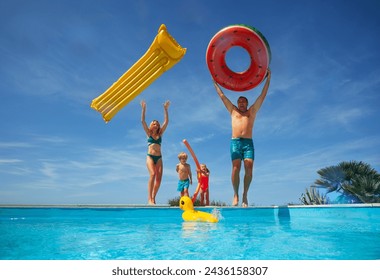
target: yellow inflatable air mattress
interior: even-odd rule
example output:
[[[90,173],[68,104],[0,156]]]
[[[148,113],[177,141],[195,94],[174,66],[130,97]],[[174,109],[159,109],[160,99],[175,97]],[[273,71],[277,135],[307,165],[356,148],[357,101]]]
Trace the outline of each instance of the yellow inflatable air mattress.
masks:
[[[186,48],[182,48],[176,41],[167,31],[166,27],[163,23],[159,29],[157,35],[146,53],[109,88],[102,94],[93,100],[90,106],[101,113],[105,122],[110,121],[116,114],[119,111],[131,101],[161,75],[172,67],[182,59],[186,52]]]

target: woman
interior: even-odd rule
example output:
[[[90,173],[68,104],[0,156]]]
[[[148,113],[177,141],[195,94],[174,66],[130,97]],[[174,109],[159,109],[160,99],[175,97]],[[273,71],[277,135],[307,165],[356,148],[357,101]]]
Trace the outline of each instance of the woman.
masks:
[[[142,125],[147,136],[148,148],[146,163],[149,174],[148,187],[148,204],[152,205],[156,204],[155,198],[160,186],[162,177],[163,170],[163,166],[161,150],[161,146],[162,136],[166,129],[169,121],[168,112],[168,108],[171,102],[167,101],[164,104],[164,121],[161,127],[160,124],[157,120],[153,120],[148,127],[145,120],[146,104],[145,100],[141,101],[142,112],[141,119]]]

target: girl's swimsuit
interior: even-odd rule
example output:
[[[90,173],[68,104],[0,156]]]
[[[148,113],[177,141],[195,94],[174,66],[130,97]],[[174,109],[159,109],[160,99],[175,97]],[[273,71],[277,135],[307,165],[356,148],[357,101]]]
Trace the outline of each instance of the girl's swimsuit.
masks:
[[[147,140],[148,144],[148,146],[153,145],[151,144],[156,144],[161,145],[162,140],[161,136],[157,139],[155,139],[151,136],[149,136]],[[148,153],[147,156],[149,156],[153,161],[155,165],[158,161],[158,160],[162,158],[162,156],[161,155],[157,156],[158,155],[152,155]]]
[[[200,176],[199,180],[200,184],[200,188],[204,191],[208,191],[207,190],[209,186],[209,177],[205,176]]]

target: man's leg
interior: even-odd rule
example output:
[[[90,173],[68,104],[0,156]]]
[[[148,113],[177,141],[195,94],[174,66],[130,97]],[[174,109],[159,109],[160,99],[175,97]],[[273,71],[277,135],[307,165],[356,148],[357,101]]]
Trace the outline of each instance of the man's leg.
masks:
[[[253,167],[254,161],[251,159],[245,159],[244,162],[245,175],[244,178],[244,186],[243,195],[242,206],[244,207],[248,207],[248,200],[247,195],[248,197],[248,191],[252,180],[253,174]]]
[[[239,189],[240,177],[241,161],[240,159],[236,159],[232,161],[232,173],[231,178],[233,187],[234,195],[232,206],[237,206],[239,202],[239,197],[238,193]]]

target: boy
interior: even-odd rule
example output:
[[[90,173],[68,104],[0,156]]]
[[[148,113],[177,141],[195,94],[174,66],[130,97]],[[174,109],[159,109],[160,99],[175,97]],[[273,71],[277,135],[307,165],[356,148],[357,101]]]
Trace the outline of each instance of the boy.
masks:
[[[186,153],[182,152],[178,155],[179,162],[181,163],[177,163],[176,170],[179,176],[179,180],[177,189],[180,193],[181,197],[185,195],[189,197],[188,189],[190,184],[192,184],[192,175],[190,165],[186,162],[188,157]]]

